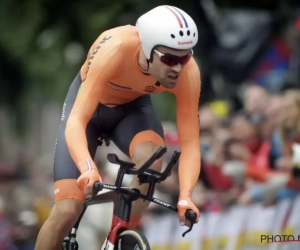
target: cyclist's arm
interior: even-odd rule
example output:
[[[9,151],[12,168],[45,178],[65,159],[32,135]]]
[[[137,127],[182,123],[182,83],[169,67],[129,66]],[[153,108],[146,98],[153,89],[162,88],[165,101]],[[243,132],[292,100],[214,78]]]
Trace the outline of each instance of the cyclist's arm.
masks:
[[[191,64],[188,69],[182,73],[182,83],[178,83],[178,88],[175,93],[177,102],[177,126],[180,143],[181,155],[179,163],[179,176],[180,194],[185,195],[191,195],[192,190],[196,185],[199,177],[201,165],[200,156],[201,158],[200,148],[199,127],[198,110],[198,106],[200,95],[200,87],[201,83],[199,70],[197,66],[194,62],[190,62],[187,66]]]
[[[93,58],[90,62],[87,74],[82,77],[83,81],[67,122],[65,133],[66,140],[71,156],[78,168],[81,172],[89,167],[96,168],[96,167],[89,153],[86,135],[86,127],[96,108],[99,103],[99,98],[103,93],[104,87],[109,78],[117,74],[119,70],[122,59],[122,54],[120,42],[116,41],[112,38],[104,43],[100,44],[101,46],[95,54],[94,52]],[[93,52],[92,50],[89,56],[90,57]],[[85,73],[86,69],[82,72]],[[88,164],[89,161],[90,167]]]

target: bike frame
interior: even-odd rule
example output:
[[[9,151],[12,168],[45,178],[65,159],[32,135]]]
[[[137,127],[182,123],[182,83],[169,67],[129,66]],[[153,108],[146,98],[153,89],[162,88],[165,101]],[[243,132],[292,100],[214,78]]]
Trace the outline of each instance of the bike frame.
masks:
[[[117,186],[113,185],[106,184],[102,184],[103,188],[113,192],[109,192],[96,195],[91,201],[86,203],[86,206],[102,203],[107,200],[108,196],[111,196],[111,199],[114,200],[114,206],[113,204],[114,209],[111,227],[107,240],[104,244],[104,248],[101,249],[109,250],[113,250],[118,236],[122,231],[129,229],[129,223],[131,211],[132,202],[140,198],[148,201],[153,202],[159,205],[169,209],[177,213],[177,208],[173,207],[172,205],[165,202],[159,199],[146,195],[141,194],[138,189],[132,189],[123,187],[119,188]],[[153,188],[155,185],[153,183]]]
[[[129,229],[129,223],[131,212],[132,202],[140,198],[157,204],[174,212],[178,212],[177,208],[168,203],[154,197],[153,196],[156,184],[166,179],[170,174],[173,167],[178,161],[180,154],[179,152],[174,151],[172,158],[163,173],[148,169],[156,159],[158,159],[166,152],[166,148],[163,146],[139,169],[135,169],[134,164],[120,160],[115,154],[108,154],[108,160],[113,163],[121,165],[120,166],[116,180],[115,185],[100,183],[95,183],[93,191],[94,195],[84,203],[84,208],[80,216],[68,236],[65,240],[69,242],[69,249],[72,249],[72,244],[75,244],[76,240],[76,233],[80,222],[88,206],[113,201],[113,215],[110,232],[107,239],[102,248],[102,250],[113,250],[118,236],[121,232]],[[141,194],[139,190],[134,188],[122,187],[123,178],[125,174],[133,174],[138,176],[140,184],[149,184],[148,190],[146,195]],[[101,192],[104,188],[106,192]],[[192,225],[191,227],[186,233],[192,229]]]

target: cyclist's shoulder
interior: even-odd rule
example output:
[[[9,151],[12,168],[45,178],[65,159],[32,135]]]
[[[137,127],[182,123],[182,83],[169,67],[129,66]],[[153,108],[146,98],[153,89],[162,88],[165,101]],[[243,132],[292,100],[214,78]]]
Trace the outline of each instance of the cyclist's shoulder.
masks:
[[[191,58],[191,59],[184,67],[181,73],[180,77],[178,81],[178,89],[181,89],[181,87],[195,89],[193,88],[198,88],[198,84],[199,86],[201,82],[200,77],[200,71],[197,63],[195,59],[193,58]]]
[[[183,69],[183,74],[184,74],[188,75],[193,73],[196,74],[200,74],[200,70],[198,64],[195,59],[193,56]]]
[[[117,46],[121,48],[126,49],[132,47],[136,47],[138,46],[140,42],[137,31],[136,27],[131,25],[123,25],[125,26],[120,26],[113,28],[107,30],[101,33],[95,41],[94,44],[104,44],[106,41],[110,40],[110,42],[113,46]]]

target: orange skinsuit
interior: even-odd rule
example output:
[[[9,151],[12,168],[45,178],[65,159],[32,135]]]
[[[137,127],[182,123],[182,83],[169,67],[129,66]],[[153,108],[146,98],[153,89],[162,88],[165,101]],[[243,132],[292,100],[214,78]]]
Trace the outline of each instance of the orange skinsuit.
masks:
[[[193,58],[185,65],[178,80],[176,87],[172,89],[165,88],[157,83],[156,79],[152,76],[141,72],[138,63],[138,57],[140,49],[140,42],[136,28],[133,26],[127,25],[106,31],[99,36],[90,49],[88,56],[81,69],[81,74],[82,84],[71,112],[68,120],[68,124],[65,135],[71,156],[79,169],[86,169],[86,159],[88,159],[94,169],[96,167],[90,155],[88,149],[85,129],[99,102],[109,107],[114,107],[131,101],[142,95],[167,91],[171,92],[176,96],[177,104],[177,126],[180,143],[181,155],[179,165],[179,183],[181,192],[190,193],[198,181],[200,170],[200,145],[199,134],[198,103],[200,95],[200,73],[197,64]],[[138,142],[134,145],[130,145],[130,156],[132,156],[133,149]]]

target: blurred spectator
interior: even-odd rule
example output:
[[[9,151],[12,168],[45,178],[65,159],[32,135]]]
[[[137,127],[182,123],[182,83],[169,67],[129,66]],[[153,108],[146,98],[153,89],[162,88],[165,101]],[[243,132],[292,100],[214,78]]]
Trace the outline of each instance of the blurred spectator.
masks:
[[[0,249],[3,250],[11,250],[12,248],[13,239],[12,235],[13,231],[13,226],[11,222],[9,221],[7,217],[4,213],[4,209],[5,203],[4,199],[0,196]]]
[[[264,88],[254,83],[247,83],[244,90],[242,95],[243,105],[243,109],[248,113],[252,115],[259,114],[260,114],[266,105],[267,101],[268,101],[269,95],[268,91]]]
[[[280,145],[276,145],[280,147],[277,151],[278,152],[278,159],[276,163],[276,167],[285,170],[289,170],[293,167],[292,164],[292,143],[300,141],[300,90],[286,90],[282,95],[281,107],[280,112],[280,122],[278,128],[278,133]]]

